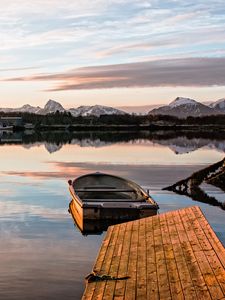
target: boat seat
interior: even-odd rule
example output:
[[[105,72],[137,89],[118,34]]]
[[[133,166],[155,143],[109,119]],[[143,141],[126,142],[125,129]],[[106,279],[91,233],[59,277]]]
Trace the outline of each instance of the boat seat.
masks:
[[[132,202],[130,203],[135,202],[145,202],[145,200],[143,199],[137,200],[139,199],[107,199],[103,198],[105,199],[83,199],[81,200],[85,203],[86,202]]]
[[[82,189],[76,189],[75,192],[134,192],[135,194],[136,190],[132,189],[123,189],[109,188],[111,189],[107,188],[106,189],[104,188],[94,188],[94,189],[92,188],[88,189],[90,188],[86,188]]]
[[[97,189],[95,188],[100,189],[100,188],[107,189],[116,189],[116,187],[114,186],[98,185],[94,185],[92,186],[86,186],[82,188],[87,189]]]

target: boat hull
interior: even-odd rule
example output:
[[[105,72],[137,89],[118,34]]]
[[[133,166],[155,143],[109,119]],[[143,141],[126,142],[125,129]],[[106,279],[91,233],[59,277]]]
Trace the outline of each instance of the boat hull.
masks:
[[[101,219],[128,220],[132,217],[138,218],[156,215],[158,209],[156,208],[148,207],[146,206],[141,208],[129,207],[102,207],[97,205],[93,205],[93,207],[85,207],[85,204],[82,208],[77,202],[76,204],[76,200],[71,200],[72,204],[69,206],[72,206],[72,210],[74,210],[78,213],[79,213],[82,218],[87,219],[94,219],[92,220]]]
[[[75,200],[73,198],[69,205],[69,212],[73,218],[76,225],[82,233],[86,235],[86,234],[101,233],[106,230],[107,230],[108,226],[120,223],[138,219],[146,217],[153,216],[157,214],[157,209],[151,208],[143,208],[139,209],[135,208],[117,208],[85,207],[81,207],[79,203]]]

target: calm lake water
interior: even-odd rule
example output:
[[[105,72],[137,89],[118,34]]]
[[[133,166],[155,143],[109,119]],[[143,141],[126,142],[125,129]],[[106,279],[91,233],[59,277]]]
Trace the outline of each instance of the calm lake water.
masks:
[[[67,180],[89,172],[102,171],[128,178],[149,189],[152,196],[158,203],[160,207],[160,213],[188,206],[199,205],[220,239],[225,245],[225,211],[218,206],[214,206],[161,190],[164,187],[190,175],[195,171],[224,158],[225,140],[218,140],[207,137],[191,136],[153,136],[111,133],[106,133],[99,136],[94,133],[87,133],[76,136],[62,133],[58,134],[47,133],[43,136],[35,135],[29,132],[26,136],[2,134],[0,150],[1,177],[0,186],[0,264],[1,268],[0,277],[0,299],[8,300],[23,299],[80,299],[84,286],[84,278],[91,270],[104,235],[95,235],[83,236],[74,224],[68,210],[68,206],[71,199],[68,191]],[[213,196],[221,203],[225,201],[225,196],[222,191],[206,184],[203,188],[208,194]]]

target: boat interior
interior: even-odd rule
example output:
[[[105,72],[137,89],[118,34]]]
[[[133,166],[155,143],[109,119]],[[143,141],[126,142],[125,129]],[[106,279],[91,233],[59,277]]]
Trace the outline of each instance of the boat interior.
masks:
[[[78,195],[81,200],[90,202],[95,201],[104,201],[111,202],[109,201],[118,202],[132,202],[130,201],[139,202],[146,201],[147,195],[139,186],[132,182],[115,176],[103,174],[96,173],[96,174],[87,175],[80,177],[73,182],[73,186],[76,194]]]

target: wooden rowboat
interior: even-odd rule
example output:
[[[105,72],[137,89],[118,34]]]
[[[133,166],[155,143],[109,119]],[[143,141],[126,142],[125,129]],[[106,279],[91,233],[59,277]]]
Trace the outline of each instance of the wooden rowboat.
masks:
[[[72,198],[70,205],[69,210],[81,230],[84,226],[84,222],[87,220],[111,220],[113,221],[118,220],[118,222],[122,220],[131,220],[157,214],[158,206],[156,202],[151,198],[147,192],[134,182],[112,175],[96,172],[98,173],[93,173],[82,176],[74,180],[68,180],[69,188]]]

